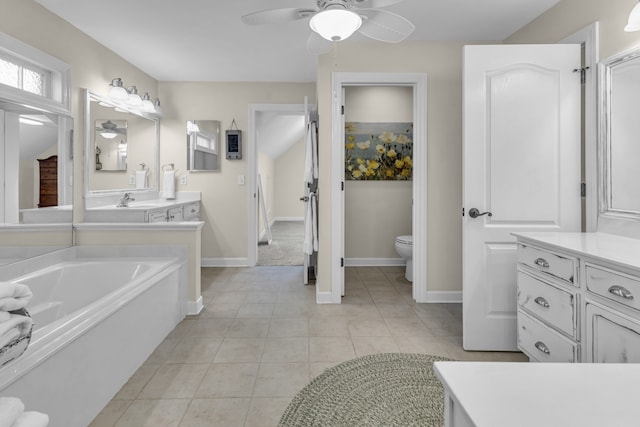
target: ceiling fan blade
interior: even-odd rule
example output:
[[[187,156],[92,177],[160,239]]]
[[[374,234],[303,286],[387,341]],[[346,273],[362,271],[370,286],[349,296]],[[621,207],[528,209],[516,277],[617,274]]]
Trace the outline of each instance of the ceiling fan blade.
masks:
[[[357,12],[364,17],[362,25],[358,31],[368,37],[379,41],[396,43],[404,40],[415,30],[415,26],[410,21],[403,17],[392,12],[381,10],[363,10]]]
[[[382,8],[388,6],[398,3],[404,0],[355,0],[354,5],[359,8],[370,9]]]
[[[309,36],[307,40],[307,51],[312,54],[319,55],[330,51],[334,43],[325,39],[315,32],[312,31]]]
[[[282,9],[274,9],[248,14],[241,17],[242,22],[246,24],[253,25],[274,24],[285,23],[306,18],[317,12],[313,9],[291,8],[284,8]]]

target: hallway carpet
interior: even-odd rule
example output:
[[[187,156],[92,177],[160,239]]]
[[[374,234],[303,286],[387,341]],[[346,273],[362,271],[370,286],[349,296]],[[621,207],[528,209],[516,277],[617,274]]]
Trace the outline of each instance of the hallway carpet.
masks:
[[[271,244],[259,243],[257,266],[288,266],[303,265],[303,258],[302,247],[304,236],[304,223],[301,221],[277,221],[271,226],[272,240]]]

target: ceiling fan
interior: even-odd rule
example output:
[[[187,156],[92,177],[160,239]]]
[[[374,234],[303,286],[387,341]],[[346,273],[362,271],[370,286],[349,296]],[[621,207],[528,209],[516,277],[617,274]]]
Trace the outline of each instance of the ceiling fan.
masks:
[[[357,31],[365,36],[379,41],[396,43],[404,40],[414,31],[415,27],[409,20],[397,14],[379,9],[397,3],[403,0],[316,0],[317,8],[286,8],[266,10],[245,15],[241,18],[244,23],[251,25],[280,24],[309,18],[309,24],[312,31],[307,41],[307,50],[312,53],[319,54],[328,51],[331,47],[333,42],[344,40]]]

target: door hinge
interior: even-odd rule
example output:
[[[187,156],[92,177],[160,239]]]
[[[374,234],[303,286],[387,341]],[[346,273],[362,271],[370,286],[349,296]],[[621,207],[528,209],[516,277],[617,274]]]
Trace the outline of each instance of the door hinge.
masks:
[[[341,267],[344,267],[344,258],[341,258]]]
[[[580,193],[581,193],[581,197],[586,197],[586,183],[582,182],[581,184],[581,188]]]
[[[464,218],[465,214],[465,209],[463,206],[462,211],[462,215]]]
[[[585,84],[586,82],[586,71],[590,69],[590,67],[586,66],[588,67],[583,67],[574,69],[573,72],[580,72],[580,76],[581,84]]]
[[[341,113],[343,116],[345,112],[345,108],[343,104],[341,107]]]
[[[341,191],[344,191],[345,189],[345,184],[343,180],[341,183]]]

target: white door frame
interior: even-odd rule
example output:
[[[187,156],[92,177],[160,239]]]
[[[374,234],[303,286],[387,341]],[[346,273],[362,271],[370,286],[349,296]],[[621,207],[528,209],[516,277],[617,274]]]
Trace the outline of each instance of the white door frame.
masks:
[[[330,303],[340,303],[344,284],[344,200],[343,196],[344,170],[344,130],[342,114],[343,98],[343,86],[413,86],[413,120],[414,124],[413,169],[413,198],[412,233],[414,237],[413,252],[413,297],[416,302],[428,302],[427,265],[427,96],[427,75],[416,73],[360,73],[332,72],[332,83],[331,118],[332,122],[331,197],[331,294]]]
[[[584,45],[584,67],[589,67],[585,73],[584,104],[584,123],[583,127],[585,144],[585,168],[586,202],[585,208],[586,222],[586,232],[597,232],[598,209],[597,180],[597,140],[598,134],[597,121],[597,64],[599,60],[599,23],[595,22],[574,33],[558,43],[572,43]]]
[[[247,266],[253,266],[257,265],[258,251],[258,211],[257,188],[257,143],[258,139],[257,118],[259,113],[266,112],[276,112],[305,115],[305,104],[249,104],[249,128],[247,144],[245,152],[248,160],[248,189],[247,193],[248,199],[248,226],[247,251],[248,255]],[[302,189],[302,176],[299,182]]]

